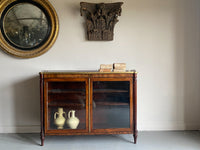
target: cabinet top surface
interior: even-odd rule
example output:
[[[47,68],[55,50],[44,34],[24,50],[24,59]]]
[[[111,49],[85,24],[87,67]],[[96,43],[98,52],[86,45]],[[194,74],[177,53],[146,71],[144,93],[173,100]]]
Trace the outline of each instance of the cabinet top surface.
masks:
[[[95,71],[91,70],[87,71],[88,70],[77,70],[79,71],[75,70],[50,70],[46,71],[43,71],[39,73],[42,74],[129,74],[138,73],[134,70],[128,70],[125,72],[101,72],[94,70]]]

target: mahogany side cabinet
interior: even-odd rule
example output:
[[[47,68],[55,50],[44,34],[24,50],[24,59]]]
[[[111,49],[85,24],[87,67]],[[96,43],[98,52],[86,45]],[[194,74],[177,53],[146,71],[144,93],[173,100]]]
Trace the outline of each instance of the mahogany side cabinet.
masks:
[[[45,136],[56,135],[88,135],[121,134],[133,134],[134,142],[136,145],[138,131],[137,130],[137,74],[135,71],[125,72],[100,72],[90,71],[82,72],[54,71],[46,71],[44,72],[40,72],[40,94],[41,128],[41,145],[45,144],[44,143]],[[74,128],[67,123],[71,116],[75,117],[79,120],[77,124]],[[60,122],[64,122],[59,127],[55,120],[60,116],[61,117]],[[60,112],[57,110],[63,110]],[[69,113],[73,111],[73,114]]]

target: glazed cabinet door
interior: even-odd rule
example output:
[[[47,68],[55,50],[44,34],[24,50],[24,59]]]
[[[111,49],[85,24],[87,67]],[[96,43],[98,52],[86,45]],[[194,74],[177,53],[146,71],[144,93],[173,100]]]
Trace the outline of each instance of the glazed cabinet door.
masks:
[[[59,79],[53,78],[55,79],[44,79],[44,107],[45,133],[48,134],[60,134],[81,133],[88,132],[88,79],[86,78],[67,78]]]
[[[95,133],[108,133],[110,134],[119,132],[131,132],[133,129],[132,125],[133,121],[133,103],[132,99],[133,95],[132,88],[133,82],[132,78],[92,78],[90,83],[90,87],[91,95],[90,93],[91,121],[91,131]]]

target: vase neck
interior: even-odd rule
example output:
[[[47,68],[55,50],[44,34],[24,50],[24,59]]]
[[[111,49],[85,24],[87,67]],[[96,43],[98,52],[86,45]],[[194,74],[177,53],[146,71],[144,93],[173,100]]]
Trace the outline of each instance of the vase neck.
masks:
[[[72,111],[72,116],[74,119],[75,115],[75,111]]]

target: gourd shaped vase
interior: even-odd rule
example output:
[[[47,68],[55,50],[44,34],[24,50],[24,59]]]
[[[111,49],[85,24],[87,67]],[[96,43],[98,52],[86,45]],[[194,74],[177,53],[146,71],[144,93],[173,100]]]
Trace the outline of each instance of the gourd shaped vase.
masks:
[[[60,107],[59,109],[58,107],[58,112],[55,112],[54,115],[54,123],[57,127],[57,129],[63,129],[63,127],[65,123],[66,119],[65,120],[66,115],[66,113],[62,110],[64,109]],[[65,116],[65,117],[63,116],[64,114]]]
[[[80,121],[79,120],[75,115],[75,110],[70,110],[68,113],[68,118],[66,122],[70,129],[76,129],[78,126]]]

